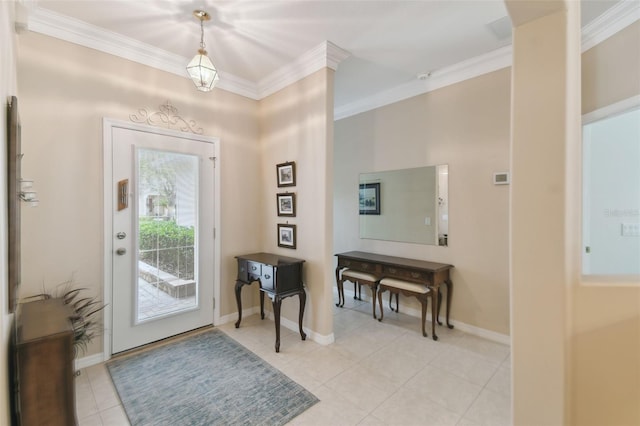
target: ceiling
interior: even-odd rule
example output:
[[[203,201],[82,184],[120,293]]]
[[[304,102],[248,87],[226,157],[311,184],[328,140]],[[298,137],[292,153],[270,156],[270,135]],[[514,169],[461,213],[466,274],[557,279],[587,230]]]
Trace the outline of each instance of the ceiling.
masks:
[[[420,81],[418,75],[434,75],[443,70],[453,69],[459,64],[509,49],[511,41],[510,23],[503,0],[431,0],[413,1],[391,0],[384,1],[362,0],[153,0],[22,0],[30,18],[38,14],[41,20],[63,19],[63,27],[82,23],[84,29],[91,28],[94,37],[107,36],[114,40],[141,43],[150,55],[168,54],[185,65],[196,52],[200,41],[200,23],[191,13],[196,9],[204,9],[212,15],[212,20],[204,24],[206,49],[221,74],[221,85],[224,79],[256,87],[276,77],[299,59],[327,40],[350,55],[339,63],[335,79],[335,108],[340,109]],[[582,23],[583,27],[615,5],[617,0],[582,0]]]

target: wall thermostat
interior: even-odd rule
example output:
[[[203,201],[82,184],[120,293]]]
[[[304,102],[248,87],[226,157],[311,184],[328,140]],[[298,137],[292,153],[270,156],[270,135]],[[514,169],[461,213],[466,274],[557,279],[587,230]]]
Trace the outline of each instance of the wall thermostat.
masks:
[[[496,185],[506,185],[510,183],[510,177],[509,172],[498,172],[493,174],[493,183]]]

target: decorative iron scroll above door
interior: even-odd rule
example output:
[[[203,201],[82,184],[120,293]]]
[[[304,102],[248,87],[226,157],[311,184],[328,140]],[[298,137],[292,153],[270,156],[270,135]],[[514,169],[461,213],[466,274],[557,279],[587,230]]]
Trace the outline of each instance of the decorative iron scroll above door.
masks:
[[[178,130],[185,132],[191,132],[195,134],[202,135],[203,133],[203,129],[197,126],[195,120],[186,120],[178,115],[178,109],[167,101],[165,104],[159,106],[159,111],[151,112],[145,109],[139,109],[137,114],[131,114],[129,118],[133,123],[141,123],[159,127],[165,127],[169,129]]]

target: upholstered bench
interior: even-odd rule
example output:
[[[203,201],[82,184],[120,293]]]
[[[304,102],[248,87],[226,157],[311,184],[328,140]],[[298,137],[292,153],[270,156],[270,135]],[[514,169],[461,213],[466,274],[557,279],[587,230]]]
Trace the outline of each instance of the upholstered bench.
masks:
[[[370,287],[372,294],[373,317],[376,318],[376,309],[375,305],[376,301],[376,294],[378,279],[375,275],[369,273],[348,269],[342,270],[341,278],[337,281],[339,301],[336,306],[340,307],[344,306],[344,281],[349,281],[354,283],[354,293],[363,285]]]
[[[417,298],[422,305],[422,332],[424,337],[428,337],[425,328],[428,299],[430,299],[432,295],[431,291],[427,286],[403,280],[392,278],[382,278],[378,283],[378,298],[380,306],[381,314],[379,321],[383,321],[383,310],[382,293],[386,291],[396,295],[396,305],[398,293],[401,293],[406,296],[412,296]],[[433,309],[433,301],[432,303],[432,325],[435,324],[435,309]],[[437,336],[433,332],[433,339],[437,341]]]

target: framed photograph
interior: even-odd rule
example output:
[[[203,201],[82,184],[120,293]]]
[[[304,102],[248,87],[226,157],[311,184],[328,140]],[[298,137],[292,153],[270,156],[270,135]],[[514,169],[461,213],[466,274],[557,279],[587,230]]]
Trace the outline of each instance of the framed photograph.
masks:
[[[278,187],[295,186],[295,162],[288,162],[284,163],[278,164],[276,165],[277,171],[277,181]]]
[[[282,224],[277,224],[278,238],[278,246],[281,247],[295,249],[296,247],[296,225]]]
[[[277,212],[278,216],[285,216],[294,217],[296,216],[295,201],[295,193],[276,193],[277,199]]]
[[[367,183],[359,185],[359,211],[360,215],[380,215],[380,206],[381,202],[380,195],[380,183]]]

